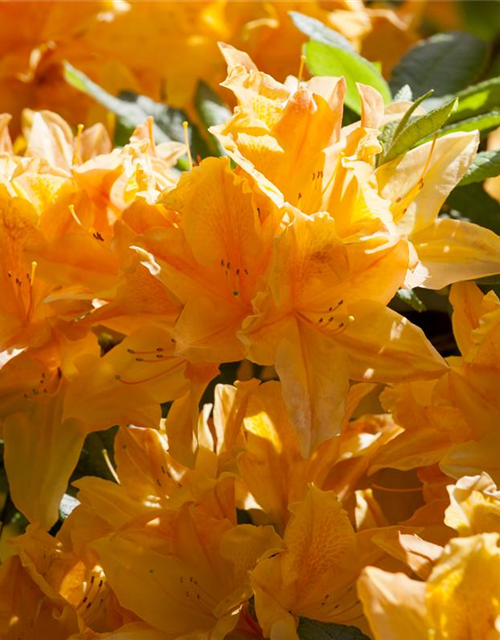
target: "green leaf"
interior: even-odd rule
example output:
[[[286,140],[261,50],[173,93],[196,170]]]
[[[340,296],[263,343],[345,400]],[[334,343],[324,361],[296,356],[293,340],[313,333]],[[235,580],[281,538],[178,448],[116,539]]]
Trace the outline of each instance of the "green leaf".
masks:
[[[494,40],[500,31],[500,3],[496,0],[475,0],[472,2],[469,0],[461,0],[460,5],[460,9],[465,21],[467,27],[467,31],[473,35],[486,40]]]
[[[402,88],[406,83],[410,86],[414,95],[422,95],[431,89],[435,89],[435,96],[440,97],[452,95],[468,86],[478,78],[485,67],[489,53],[488,44],[466,33],[453,33],[437,34],[419,43],[410,49],[393,69],[390,84],[391,89],[394,93]],[[433,100],[434,105],[438,102]]]
[[[122,91],[118,97],[113,96],[100,87],[84,74],[65,61],[64,68],[64,73],[66,81],[71,85],[94,99],[116,115],[119,121],[119,138],[122,142],[126,135],[137,126],[144,123],[149,116],[153,116],[153,135],[157,143],[172,141],[184,142],[183,122],[187,120],[185,112],[154,101],[145,96],[138,95],[130,91]],[[211,154],[208,146],[196,127],[191,125],[189,129],[191,150],[194,157],[198,155],[205,157]]]
[[[500,102],[500,76],[483,81],[460,92],[456,96],[459,100],[457,108],[450,118],[450,123],[460,121],[481,114],[487,113],[499,108]]]
[[[359,121],[360,117],[359,114],[354,111],[345,105],[344,105],[342,122],[342,126],[344,127]]]
[[[405,113],[399,122],[397,127],[395,131],[395,137],[397,137],[407,125],[410,119],[415,111],[422,102],[431,96],[434,92],[432,89],[425,94],[421,96],[417,99],[412,104]]]
[[[500,111],[496,110],[485,114],[482,114],[453,123],[445,125],[439,132],[439,136],[458,131],[467,132],[476,130],[480,131],[483,137],[488,133],[497,128],[500,124]]]
[[[228,106],[224,104],[217,94],[204,82],[200,80],[195,96],[195,107],[200,121],[207,131],[211,127],[224,123],[231,117],[232,113]],[[211,149],[214,155],[225,155],[223,148],[213,135],[209,134],[210,138],[210,143]]]
[[[147,112],[144,108],[144,104],[141,105],[137,100],[123,99],[113,96],[100,87],[83,73],[75,68],[69,63],[65,61],[64,68],[64,75],[66,80],[70,85],[94,99],[120,118],[121,124],[128,129],[133,129],[144,122],[148,116],[153,114]],[[182,138],[168,136],[164,130],[163,132],[155,122],[153,129],[155,140],[160,143],[172,140],[177,140],[181,142]],[[182,118],[179,122],[182,130]]]
[[[408,109],[400,120],[389,122],[383,129],[380,137],[380,141],[383,147],[384,151],[378,159],[378,164],[384,163],[384,156],[388,153],[394,141],[405,128],[414,112],[421,103],[431,95],[433,92],[432,90],[417,99]]]
[[[411,119],[407,125],[398,135],[394,137],[394,141],[388,150],[380,160],[379,165],[388,162],[396,158],[410,149],[423,139],[439,130],[447,120],[456,105],[456,99],[455,99],[428,113]]]
[[[297,630],[298,637],[302,640],[369,640],[368,636],[364,634],[356,627],[352,626],[348,626],[330,623],[324,623],[304,618],[300,618],[299,624]]]
[[[463,186],[473,183],[482,182],[488,178],[495,177],[500,175],[500,151],[485,151],[477,154],[473,163],[458,185]]]
[[[447,200],[444,209],[450,218],[468,221],[490,229],[500,235],[500,204],[488,195],[480,183],[475,183],[464,186],[460,186],[454,189]]]
[[[381,130],[379,137],[379,141],[382,145],[383,151],[376,157],[377,165],[381,163],[385,153],[389,150],[394,140],[395,132],[399,125],[399,123],[396,119],[387,123]]]
[[[490,79],[495,77],[500,76],[500,53],[496,55],[496,56],[491,63],[486,74],[486,78]]]
[[[355,53],[355,50],[349,41],[339,33],[329,28],[323,23],[316,19],[294,11],[290,11],[289,15],[296,28],[312,40],[326,44],[335,46],[352,53]]]
[[[201,121],[206,128],[224,123],[231,117],[232,113],[228,106],[224,104],[218,95],[204,82],[200,81],[198,85],[195,97],[195,105]]]
[[[396,294],[399,299],[403,301],[412,308],[417,311],[420,312],[426,311],[426,307],[425,305],[416,294],[413,289],[399,289]]]
[[[371,86],[378,90],[387,104],[391,101],[391,93],[386,82],[374,65],[355,53],[349,52],[339,47],[311,40],[305,46],[307,65],[312,74],[320,76],[344,76],[347,86],[345,104],[357,114],[361,114],[361,104],[355,82],[360,82]]]

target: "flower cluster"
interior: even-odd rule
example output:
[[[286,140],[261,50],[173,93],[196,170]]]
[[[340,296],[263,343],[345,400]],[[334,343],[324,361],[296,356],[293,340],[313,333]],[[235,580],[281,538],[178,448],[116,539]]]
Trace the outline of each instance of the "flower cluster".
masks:
[[[307,38],[295,28],[288,12],[300,12],[320,21],[341,33],[368,58],[381,60],[386,73],[407,49],[418,40],[418,28],[424,14],[435,23],[443,23],[441,13],[445,13],[447,29],[456,27],[456,9],[446,0],[421,1],[407,0],[396,10],[390,6],[366,7],[362,0],[310,0],[269,2],[265,0],[246,2],[228,0],[180,1],[72,0],[71,12],[63,1],[46,0],[43,4],[29,0],[18,0],[0,4],[0,51],[3,63],[0,69],[0,110],[14,115],[12,131],[17,135],[21,128],[21,113],[24,108],[56,110],[73,125],[82,122],[89,125],[105,117],[105,111],[70,87],[64,80],[63,63],[69,61],[112,94],[126,88],[173,106],[192,110],[192,101],[198,80],[203,79],[216,87],[225,74],[216,43],[223,40],[249,52],[264,71],[282,80],[289,73],[295,73],[301,46]]]
[[[247,54],[222,44],[229,75],[224,83],[238,103],[228,121],[211,129],[227,156],[205,159],[180,175],[174,166],[186,147],[178,143],[155,144],[151,119],[136,129],[128,145],[114,150],[103,125],[73,131],[61,117],[49,111],[32,112],[27,126],[24,155],[13,153],[6,114],[0,118],[0,147],[0,412],[5,465],[13,502],[30,523],[24,535],[13,538],[0,571],[0,636],[6,640],[242,640],[254,638],[293,640],[307,621],[353,626],[376,640],[448,640],[496,638],[500,632],[499,538],[500,534],[499,453],[500,302],[493,292],[485,294],[471,280],[500,273],[500,236],[465,220],[437,217],[447,197],[469,168],[478,149],[478,132],[458,132],[432,139],[388,162],[380,163],[380,128],[401,119],[412,103],[398,100],[385,107],[378,91],[360,83],[361,120],[343,128],[344,78],[289,79],[283,84],[260,71]],[[400,288],[440,289],[451,285],[454,333],[462,355],[444,360],[420,329],[388,306]],[[113,481],[91,476],[75,481],[79,503],[53,536],[60,504],[88,434],[115,426]],[[222,364],[240,362],[238,382],[212,386]],[[204,404],[207,389],[213,390],[213,404]]]

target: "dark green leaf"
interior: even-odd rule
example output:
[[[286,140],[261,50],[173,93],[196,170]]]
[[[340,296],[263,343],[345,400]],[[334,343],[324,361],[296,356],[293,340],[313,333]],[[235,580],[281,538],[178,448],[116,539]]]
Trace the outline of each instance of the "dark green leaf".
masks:
[[[138,95],[130,91],[122,91],[118,97],[113,96],[100,87],[84,74],[66,61],[64,68],[65,78],[69,84],[93,98],[117,116],[119,120],[119,139],[123,140],[127,132],[144,123],[149,116],[153,116],[153,135],[157,143],[172,141],[184,142],[184,132],[182,124],[187,118],[185,112],[154,101],[147,97]],[[191,149],[194,158],[198,155],[205,157],[210,153],[207,144],[200,135],[196,127],[191,125],[189,129]]]
[[[306,15],[290,10],[289,15],[297,29],[314,41],[320,42],[338,47],[352,53],[356,53],[350,42],[343,36],[339,33],[329,28],[322,22]]]
[[[360,119],[360,115],[348,107],[344,105],[342,122],[342,126],[344,127],[359,121]]]
[[[201,80],[198,85],[195,97],[195,106],[200,121],[204,126],[206,130],[213,126],[221,124],[228,120],[232,114],[231,110],[223,103],[217,94],[213,92],[211,88]],[[211,136],[210,141],[213,153],[216,155],[224,155],[225,153],[219,142],[211,134],[207,134]]]
[[[232,113],[228,106],[224,104],[217,94],[204,82],[200,81],[198,85],[195,97],[195,105],[201,121],[206,128],[224,123],[231,117]]]
[[[486,43],[466,33],[457,33],[436,34],[417,44],[408,51],[394,68],[390,82],[391,89],[395,94],[407,83],[411,88],[414,95],[421,95],[434,88],[436,98],[454,94],[472,83],[479,77],[487,62],[489,51]],[[433,100],[434,104],[438,102]]]
[[[138,95],[130,91],[122,91],[119,95],[119,100],[138,106],[143,114],[141,120],[136,124],[141,124],[147,117],[152,116],[156,127],[161,133],[165,141],[170,140],[180,142],[184,142],[184,133],[183,122],[187,120],[187,116],[184,111],[172,108],[160,103],[155,102],[146,96]],[[206,141],[201,135],[197,127],[190,124],[188,133],[191,151],[195,159],[199,154],[202,158],[211,155],[211,152]],[[158,143],[155,130],[155,139]]]
[[[315,41],[309,41],[305,46],[307,64],[309,69],[314,75],[325,76],[345,76],[347,87],[345,99],[345,104],[359,115],[361,108],[359,96],[356,86],[357,81],[371,86],[378,90],[386,103],[391,102],[391,96],[388,85],[374,65],[357,54],[349,52],[339,47]]]
[[[122,99],[113,96],[100,87],[84,74],[66,62],[64,68],[65,79],[72,86],[93,98],[102,105],[120,118],[122,125],[128,129],[132,129],[145,121],[148,116],[153,114],[146,112],[143,107],[138,101]],[[181,142],[182,138],[168,136],[165,132],[160,129],[155,122],[153,130],[156,139],[159,143],[171,140],[177,140]],[[180,122],[182,127],[183,118]]]
[[[464,17],[468,32],[475,36],[488,40],[492,40],[497,37],[500,30],[500,2],[497,0],[475,0],[472,2],[469,0],[461,0],[460,4],[460,8]]]
[[[435,91],[431,90],[425,94],[421,96],[416,100],[412,104],[405,113],[399,122],[394,134],[396,138],[403,130],[407,125],[410,119],[413,115],[415,111],[422,102],[431,96]]]
[[[450,123],[460,121],[471,117],[490,112],[500,107],[500,77],[496,77],[484,81],[459,92],[456,96],[459,100],[457,108],[450,118]]]
[[[329,623],[324,623],[304,618],[300,618],[299,624],[297,630],[298,637],[302,640],[369,640],[368,636],[364,634],[357,628],[352,626],[348,626]]]
[[[486,78],[490,79],[495,77],[500,76],[500,53],[498,53],[490,65],[488,70],[486,74]]]
[[[441,128],[447,120],[450,114],[456,106],[456,100],[453,100],[426,114],[411,119],[406,127],[395,137],[389,149],[380,160],[380,165],[396,158],[410,149],[423,139],[432,134]]]
[[[465,220],[490,229],[500,235],[500,204],[486,193],[480,183],[475,183],[464,186],[461,186],[454,189],[446,201],[445,210],[448,216],[454,219]]]
[[[459,186],[463,186],[477,182],[482,182],[488,178],[495,177],[500,175],[500,151],[485,151],[477,154],[472,165],[459,183]]]
[[[424,304],[412,289],[399,289],[396,294],[399,299],[403,301],[416,311],[421,312],[426,311],[426,307]]]

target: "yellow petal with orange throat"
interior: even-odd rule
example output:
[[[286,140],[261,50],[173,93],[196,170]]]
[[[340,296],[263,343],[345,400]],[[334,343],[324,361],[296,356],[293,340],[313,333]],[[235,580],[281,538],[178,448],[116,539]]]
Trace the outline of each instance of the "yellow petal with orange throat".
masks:
[[[358,560],[355,535],[346,512],[342,508],[334,492],[323,492],[311,485],[306,500],[291,506],[293,516],[288,524],[284,536],[285,550],[278,555],[261,561],[252,573],[257,616],[266,637],[279,622],[285,623],[291,614],[328,622],[350,623],[360,615],[353,583],[358,571]]]
[[[81,419],[89,430],[107,428],[115,424],[128,424],[132,422],[140,426],[157,427],[161,416],[160,403],[180,397],[189,387],[189,381],[184,375],[187,364],[186,360],[172,355],[175,348],[170,332],[158,326],[152,325],[141,327],[101,358],[90,355],[79,356],[75,362],[78,372],[71,381],[64,402],[64,416]]]
[[[256,67],[246,53],[238,51],[229,45],[221,44],[220,47],[228,65],[228,77],[222,84],[233,92],[244,109],[254,119],[269,128],[274,124],[282,108],[282,103],[288,99],[290,92],[284,85],[278,82],[268,75],[258,71]]]
[[[108,580],[122,605],[135,613],[154,627],[168,634],[169,640],[174,639],[194,631],[200,632],[212,630],[217,622],[213,613],[218,601],[219,587],[202,580],[196,571],[174,556],[166,556],[119,536],[98,540],[93,545],[98,554]]]
[[[21,638],[49,638],[53,640],[67,640],[69,635],[78,631],[78,621],[73,608],[68,605],[62,597],[48,596],[32,578],[21,563],[19,557],[15,556],[8,559],[0,568],[0,636],[6,640],[17,640]]]
[[[500,615],[500,552],[498,547],[499,533],[489,533],[465,538],[451,540],[441,559],[434,569],[427,583],[426,600],[430,628],[434,628],[437,637],[449,638],[459,640],[464,637],[464,631],[471,638],[498,638],[498,623]]]
[[[233,172],[227,159],[209,158],[191,172],[183,177],[179,186],[179,191],[185,189],[182,201],[182,227],[194,256],[201,266],[220,268],[222,259],[230,271],[240,276],[243,282],[245,276],[252,278],[245,271],[255,270],[255,264],[260,261],[263,249],[261,224],[248,182]],[[164,200],[167,205],[170,197],[175,199],[175,193],[165,196]]]

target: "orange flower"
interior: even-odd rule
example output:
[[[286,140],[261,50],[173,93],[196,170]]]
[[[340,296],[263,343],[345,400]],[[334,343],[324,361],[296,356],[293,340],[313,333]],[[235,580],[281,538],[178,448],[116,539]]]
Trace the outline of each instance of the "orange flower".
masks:
[[[176,343],[176,354],[196,362],[226,362],[242,359],[243,348],[236,335],[244,318],[252,312],[251,304],[261,277],[268,263],[276,224],[271,207],[266,209],[258,207],[248,182],[232,173],[227,159],[207,159],[190,173],[183,175],[178,187],[164,196],[161,202],[179,212],[178,223],[171,227],[158,227],[144,233],[135,243],[148,251],[138,251],[145,265],[160,279],[182,304],[182,310],[174,328],[173,336]]]
[[[337,434],[344,411],[349,378],[387,382],[393,379],[435,377],[447,367],[426,341],[421,331],[385,306],[397,289],[407,267],[407,245],[403,242],[391,242],[381,235],[344,245],[336,234],[334,221],[324,213],[311,216],[296,214],[295,219],[276,241],[267,289],[256,298],[254,315],[246,321],[240,335],[246,346],[248,357],[259,364],[274,365],[281,379],[289,418],[299,434],[303,455],[308,455],[320,442]]]

